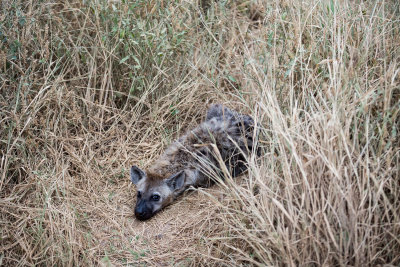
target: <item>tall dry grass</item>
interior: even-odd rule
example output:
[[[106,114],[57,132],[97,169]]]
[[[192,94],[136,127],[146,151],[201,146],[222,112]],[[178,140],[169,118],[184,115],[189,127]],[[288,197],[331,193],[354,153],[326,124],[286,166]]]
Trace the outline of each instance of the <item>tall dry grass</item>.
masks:
[[[191,265],[351,265],[355,266],[400,265],[399,141],[400,79],[400,7],[398,1],[199,1],[49,1],[3,0],[0,4],[0,210],[0,265]],[[174,138],[200,121],[208,104],[218,102],[255,116],[261,128],[260,145],[263,151],[261,158],[249,158],[249,172],[238,179],[221,181],[219,185],[189,193],[148,222],[137,222],[133,215],[135,188],[129,183],[128,172],[130,165],[148,166]]]

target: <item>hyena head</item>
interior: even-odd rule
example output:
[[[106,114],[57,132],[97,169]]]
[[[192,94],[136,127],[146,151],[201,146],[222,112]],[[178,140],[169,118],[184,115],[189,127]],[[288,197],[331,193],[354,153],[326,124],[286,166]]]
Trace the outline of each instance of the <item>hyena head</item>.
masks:
[[[135,210],[135,215],[138,220],[146,220],[152,217],[160,210],[172,202],[174,199],[183,188],[185,180],[185,172],[183,171],[178,172],[168,177],[164,177],[150,173],[146,173],[136,166],[132,166],[130,174],[132,183],[136,185],[137,189],[137,200]]]

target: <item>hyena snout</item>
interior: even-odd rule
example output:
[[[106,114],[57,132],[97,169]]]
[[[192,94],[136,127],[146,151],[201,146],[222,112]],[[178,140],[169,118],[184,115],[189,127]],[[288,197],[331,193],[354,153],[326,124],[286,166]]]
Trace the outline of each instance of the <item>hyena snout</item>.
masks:
[[[147,205],[146,201],[142,199],[136,204],[135,211],[135,217],[142,221],[145,220],[150,219],[154,214],[152,208]]]

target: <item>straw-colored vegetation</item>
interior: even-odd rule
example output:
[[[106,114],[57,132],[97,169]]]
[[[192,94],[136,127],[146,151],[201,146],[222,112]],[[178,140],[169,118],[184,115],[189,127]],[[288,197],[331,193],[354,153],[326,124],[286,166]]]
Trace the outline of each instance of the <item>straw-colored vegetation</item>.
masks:
[[[399,148],[400,94],[400,1],[369,1],[331,0],[285,1],[271,0],[231,1],[63,0],[1,0],[0,5],[0,265],[18,266],[157,265],[199,266],[206,265],[375,266],[381,264],[400,265],[400,152]],[[149,221],[140,223],[134,218],[135,189],[129,180],[128,169],[133,164],[145,168],[181,133],[200,122],[210,103],[222,103],[239,111],[253,115],[261,126],[260,144],[263,152],[261,158],[249,158],[249,173],[207,189],[193,190]]]

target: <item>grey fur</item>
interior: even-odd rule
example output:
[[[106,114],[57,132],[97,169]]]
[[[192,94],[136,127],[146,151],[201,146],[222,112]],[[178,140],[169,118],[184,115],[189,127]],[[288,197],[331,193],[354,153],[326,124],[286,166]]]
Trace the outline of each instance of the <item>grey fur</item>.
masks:
[[[169,204],[190,186],[199,187],[209,187],[213,182],[213,176],[218,175],[223,176],[220,164],[222,162],[233,178],[247,170],[245,159],[252,151],[257,151],[257,135],[254,131],[254,121],[250,116],[242,114],[217,104],[211,106],[208,111],[204,122],[194,129],[189,131],[168,147],[161,157],[152,164],[148,170],[144,172],[134,165],[131,170],[131,181],[136,184],[138,191],[138,200],[135,210],[135,214],[138,219],[143,220],[150,218],[158,211]],[[159,196],[159,200],[155,201],[154,193]]]

